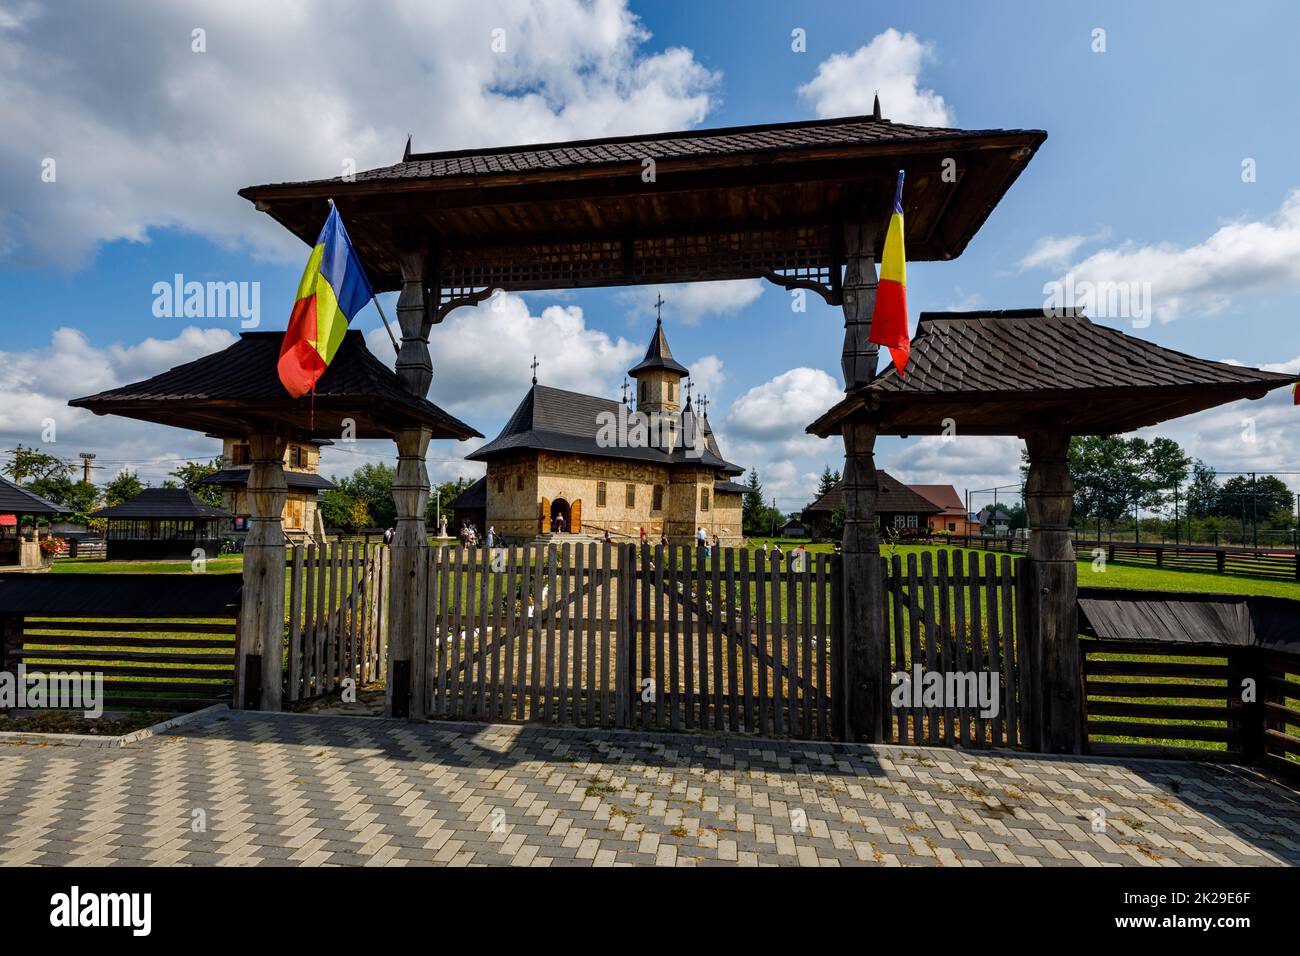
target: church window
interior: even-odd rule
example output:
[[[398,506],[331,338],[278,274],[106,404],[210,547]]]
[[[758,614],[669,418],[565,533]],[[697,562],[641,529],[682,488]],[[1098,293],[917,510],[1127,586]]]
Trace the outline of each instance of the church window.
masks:
[[[503,476],[496,476],[496,492],[499,494],[504,493],[505,485],[505,480]]]
[[[676,383],[669,382],[669,402],[676,402]]]
[[[289,451],[289,456],[288,465],[292,468],[303,468],[307,467],[306,452],[302,446],[296,445],[291,445]]]
[[[657,511],[662,510],[663,504],[663,486],[656,484],[653,488],[653,510]]]
[[[700,495],[700,510],[706,512],[709,510],[709,489],[702,487]]]
[[[596,501],[597,507],[605,507],[607,502],[607,483],[603,481],[598,481],[596,488]]]
[[[519,472],[516,477],[516,491],[524,491],[524,476],[522,472]]]
[[[635,507],[635,500],[636,486],[633,484],[627,484],[625,488],[625,506],[630,509]]]
[[[237,443],[232,446],[231,462],[235,466],[250,465],[250,448],[248,444],[244,443]]]

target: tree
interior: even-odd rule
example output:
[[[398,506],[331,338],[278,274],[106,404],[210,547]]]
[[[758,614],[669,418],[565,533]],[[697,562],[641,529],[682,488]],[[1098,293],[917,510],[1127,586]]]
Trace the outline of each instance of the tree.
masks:
[[[1177,443],[1167,438],[1157,438],[1150,442],[1140,438],[1123,439],[1117,436],[1076,436],[1070,441],[1069,466],[1074,485],[1074,514],[1081,519],[1114,522],[1136,508],[1159,508],[1172,499],[1173,489],[1186,479],[1190,460]]]
[[[823,496],[835,487],[840,482],[840,476],[838,471],[833,472],[827,464],[819,481],[818,490],[814,500]]]
[[[10,461],[4,466],[4,471],[15,483],[22,485],[26,482],[53,479],[61,477],[67,478],[73,470],[73,465],[59,457],[19,445],[10,453]]]
[[[216,507],[221,507],[221,490],[217,485],[201,484],[202,480],[220,470],[220,459],[215,459],[208,463],[190,461],[170,472],[170,476],[178,481],[180,485],[207,503]]]
[[[467,479],[462,477],[435,485],[431,490],[425,516],[425,526],[436,528],[439,509],[439,500],[442,515],[446,517],[450,526],[452,518],[449,508],[450,503],[472,483]]]
[[[395,468],[385,464],[365,464],[355,470],[351,476],[332,479],[337,488],[322,493],[319,500],[323,519],[327,527],[342,527],[354,531],[369,527],[390,527],[396,523],[396,507],[392,495]]]
[[[1215,470],[1202,460],[1197,458],[1192,467],[1191,480],[1187,490],[1187,513],[1190,518],[1205,518],[1214,515],[1219,498],[1220,490]]]
[[[767,508],[762,495],[762,487],[756,469],[751,469],[746,485],[748,489],[743,498],[742,511],[742,525],[745,532],[750,533],[760,532],[770,527],[770,521],[766,526],[762,523]]]
[[[1279,511],[1284,514],[1283,524],[1289,525],[1295,499],[1289,488],[1281,479],[1271,475],[1256,476],[1254,480],[1248,475],[1236,475],[1223,482],[1213,513],[1218,516],[1241,519],[1252,523],[1257,515],[1261,521],[1277,519]]]
[[[125,469],[113,479],[104,485],[104,498],[107,505],[111,507],[138,496],[144,489],[144,484],[138,479],[138,474]]]

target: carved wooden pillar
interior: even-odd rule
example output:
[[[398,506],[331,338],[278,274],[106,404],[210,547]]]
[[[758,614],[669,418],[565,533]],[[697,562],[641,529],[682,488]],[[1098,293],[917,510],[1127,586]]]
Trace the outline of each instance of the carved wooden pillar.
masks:
[[[398,464],[393,487],[396,515],[395,535],[392,543],[389,612],[389,660],[385,709],[388,716],[418,718],[426,716],[423,661],[426,632],[427,543],[424,520],[430,485],[425,460],[432,432],[426,428],[408,428],[397,432]],[[403,283],[396,308],[403,339],[395,370],[404,389],[425,398],[433,376],[428,340],[439,283],[436,258],[420,250],[402,257]]]
[[[844,672],[846,740],[864,742],[883,741],[886,710],[888,653],[886,632],[883,624],[884,598],[876,520],[878,482],[874,460],[875,428],[869,424],[846,424],[843,428],[845,463],[843,474],[845,518],[842,547],[842,617],[845,637]],[[869,384],[875,373],[879,347],[867,341],[877,285],[874,257],[875,228],[864,221],[855,219],[844,224],[846,267],[843,285],[843,308],[845,324],[842,367],[846,391]]]
[[[287,499],[287,487],[283,473],[284,439],[271,435],[252,435],[250,439],[251,469],[247,484],[251,525],[244,545],[242,600],[239,622],[239,642],[234,707],[275,711],[281,708],[285,627],[284,623],[286,550],[281,515]]]
[[[843,477],[845,517],[841,558],[843,571],[844,672],[846,740],[861,742],[882,742],[886,715],[888,655],[887,635],[884,625],[884,595],[876,517],[879,484],[874,460],[875,428],[869,424],[847,424],[842,427],[846,453]]]
[[[843,228],[846,263],[842,292],[845,333],[841,360],[845,391],[870,383],[875,374],[880,347],[868,340],[878,281],[874,261],[875,227],[862,220],[846,221]]]
[[[1077,622],[1077,568],[1069,531],[1073,489],[1067,458],[1070,436],[1060,430],[1046,427],[1026,433],[1029,467],[1024,496],[1030,529],[1029,551],[1021,566],[1021,624],[1024,628],[1031,669],[1030,746],[1045,752],[1078,754],[1084,751],[1085,735],[1082,677]]]

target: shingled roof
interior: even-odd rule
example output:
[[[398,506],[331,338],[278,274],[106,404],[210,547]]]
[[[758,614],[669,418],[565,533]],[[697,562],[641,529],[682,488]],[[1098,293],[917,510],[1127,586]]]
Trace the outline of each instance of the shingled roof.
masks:
[[[356,173],[353,181],[360,183],[390,180],[410,180],[538,174],[587,167],[626,164],[640,166],[645,156],[665,160],[729,157],[794,150],[834,149],[849,146],[895,146],[900,144],[980,138],[1029,133],[1045,136],[1037,130],[974,130],[910,125],[865,115],[847,117],[609,137],[536,144],[430,152],[411,152],[409,143],[400,163]],[[257,186],[240,190],[240,196],[251,197],[274,186]],[[342,182],[332,179],[277,184],[287,186]]]
[[[48,500],[25,489],[7,478],[0,476],[0,514],[21,515],[52,515],[69,513],[69,509]]]
[[[806,429],[822,437],[840,433],[842,422],[853,420],[875,421],[881,435],[941,434],[950,420],[960,434],[1022,435],[1027,429],[1049,426],[1080,435],[1126,432],[1239,399],[1261,397],[1270,390],[1300,380],[1299,376],[1212,361],[1181,353],[1097,324],[1072,309],[1054,317],[1039,310],[922,313],[904,377],[891,365],[868,386],[857,389]]]
[[[936,504],[896,479],[886,471],[877,469],[879,492],[875,509],[876,513],[893,513],[927,515],[940,513],[942,509]],[[808,516],[829,515],[844,507],[844,486],[842,480],[837,482],[824,494],[803,510],[802,515],[808,521]]]
[[[960,254],[1047,137],[1041,130],[962,130],[904,125],[874,115],[426,153],[405,152],[400,162],[347,177],[249,186],[239,193],[308,244],[313,244],[333,200],[348,223],[348,232],[377,291],[398,290],[409,236],[422,236],[440,249],[441,287],[445,290],[490,287],[514,291],[756,278],[791,270],[829,282],[829,274],[842,267],[842,229],[827,216],[851,208],[872,222],[888,219],[899,168],[907,172],[905,203],[908,254],[911,261],[948,260]],[[642,177],[651,159],[660,188],[647,189]],[[960,174],[956,182],[946,181],[942,171],[953,163]]]
[[[628,374],[635,377],[641,372],[653,369],[662,369],[676,373],[680,376],[689,376],[689,370],[675,360],[669,347],[663,330],[661,321],[657,321],[655,331],[649,344],[645,356],[642,361],[629,370]]]
[[[471,510],[487,508],[487,480],[486,476],[476,480],[448,503],[447,507],[454,509]]]
[[[292,490],[316,491],[336,489],[336,485],[328,479],[318,474],[284,469],[283,474],[288,488]],[[230,468],[219,470],[201,479],[198,484],[222,486],[246,486],[251,470],[250,468]]]
[[[234,517],[231,513],[208,504],[184,488],[146,488],[138,495],[117,505],[104,508],[92,513],[92,517],[113,520],[175,520],[208,521]]]
[[[486,461],[504,454],[525,450],[542,450],[607,458],[630,459],[671,467],[684,466],[714,468],[729,474],[742,474],[744,469],[723,459],[707,425],[703,434],[705,447],[700,455],[687,455],[687,450],[679,446],[670,453],[658,447],[604,446],[597,441],[603,415],[627,414],[627,410],[617,401],[542,385],[533,385],[496,438],[466,456],[468,460]],[[690,431],[685,425],[679,425],[678,434],[685,435]],[[688,406],[683,419],[691,415]]]
[[[349,330],[312,396],[290,397],[279,380],[277,365],[284,332],[246,332],[229,348],[176,367],[151,378],[68,402],[70,406],[90,409],[97,414],[113,414],[225,436],[241,436],[261,432],[298,438],[338,436],[347,417],[355,422],[357,438],[390,438],[399,427],[428,426],[436,439],[482,437],[476,430],[430,402],[402,388],[394,372],[367,350],[361,331]]]

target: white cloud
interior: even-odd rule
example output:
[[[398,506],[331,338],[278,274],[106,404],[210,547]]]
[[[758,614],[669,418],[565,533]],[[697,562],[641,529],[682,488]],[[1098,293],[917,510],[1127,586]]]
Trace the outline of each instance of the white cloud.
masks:
[[[511,413],[529,388],[532,376],[531,363],[535,354],[539,364],[537,373],[540,384],[591,394],[615,397],[624,373],[642,356],[644,346],[620,337],[616,339],[587,325],[580,305],[550,305],[534,316],[522,295],[502,293],[476,306],[455,310],[431,331],[430,344],[434,373],[429,399],[484,432],[488,420]],[[368,333],[368,347],[387,361],[393,350],[381,326]],[[470,448],[457,445],[458,452]]]
[[[836,380],[823,370],[801,367],[788,370],[747,391],[734,401],[725,416],[711,416],[725,458],[747,468],[757,468],[767,499],[777,496],[779,508],[788,511],[797,510],[808,503],[824,462],[832,462],[832,468],[838,468],[843,454],[840,442],[820,439],[805,432],[807,426],[843,397],[842,389]]]
[[[707,317],[735,314],[754,303],[763,293],[764,279],[743,279],[668,285],[631,287],[616,294],[616,299],[628,308],[629,319],[653,318],[656,314],[656,303],[658,296],[663,295],[662,313],[666,322],[694,326]]]
[[[0,18],[0,181],[6,182],[6,213],[0,216],[0,255],[38,264],[81,265],[103,241],[147,241],[152,229],[174,227],[296,263],[302,254],[299,242],[235,194],[240,187],[256,183],[338,176],[349,158],[361,169],[397,162],[409,131],[417,150],[473,147],[688,127],[700,123],[713,105],[718,78],[685,49],[648,50],[649,34],[621,0],[581,0],[359,4],[341,0],[272,4],[253,0],[230,0],[196,10],[183,3],[78,4],[75,14],[32,2],[8,9]],[[198,26],[206,31],[206,52],[192,52],[191,32]],[[55,159],[56,181],[43,182],[44,159]],[[505,53],[491,49],[495,29],[504,30]],[[285,56],[286,44],[309,57]]]
[[[67,407],[66,401],[143,378],[233,344],[234,337],[228,330],[187,327],[171,339],[149,338],[133,345],[94,346],[81,331],[65,327],[54,330],[49,347],[0,353],[0,366],[7,371],[0,385],[0,438],[8,449],[19,442],[71,460],[81,451],[96,452],[103,470],[95,478],[103,481],[125,467],[158,484],[176,465],[175,459],[191,458],[204,459],[219,455],[220,445],[202,435],[112,416],[99,417],[87,411]],[[45,441],[45,419],[53,420],[55,442]]]
[[[923,65],[934,58],[934,46],[922,42],[912,33],[904,34],[893,28],[889,28],[852,53],[836,53],[820,64],[816,76],[797,90],[801,98],[810,103],[819,117],[833,117],[871,113],[875,94],[879,91],[883,116],[896,122],[928,126],[949,127],[953,122],[952,113],[942,96],[932,90],[920,88],[920,73]]]
[[[1088,241],[1088,237],[1080,234],[1061,236],[1044,236],[1035,243],[1020,261],[1020,269],[1025,270],[1043,267],[1061,268],[1066,266],[1080,247]]]
[[[957,435],[949,440],[936,436],[927,436],[909,440],[902,449],[892,454],[878,454],[878,465],[905,484],[952,484],[961,495],[968,489],[972,491],[1006,485],[1018,485],[1023,441],[1014,437]],[[1000,492],[999,500],[1015,498],[1017,491]],[[988,502],[972,498],[972,507],[976,510]]]
[[[717,392],[728,378],[722,359],[715,355],[706,355],[686,365],[691,371],[690,378],[694,395],[712,395]]]
[[[1300,284],[1300,188],[1289,193],[1278,212],[1266,220],[1238,221],[1223,225],[1203,241],[1189,246],[1161,243],[1142,245],[1131,241],[1093,253],[1069,270],[1077,287],[1083,281],[1099,286],[1105,283],[1149,283],[1156,318],[1166,323],[1186,314],[1211,314],[1225,310],[1234,296],[1277,288],[1294,288]]]

